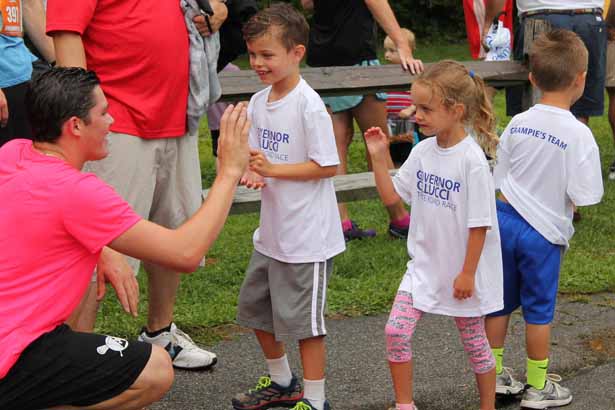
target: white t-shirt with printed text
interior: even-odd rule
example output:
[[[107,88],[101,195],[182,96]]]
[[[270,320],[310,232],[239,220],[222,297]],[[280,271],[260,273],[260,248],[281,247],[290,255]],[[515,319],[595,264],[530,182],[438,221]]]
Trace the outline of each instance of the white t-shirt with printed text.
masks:
[[[345,251],[345,246],[332,178],[299,181],[266,177],[266,185],[262,190],[259,228],[255,231],[253,239],[255,250],[279,261],[290,263],[303,263],[323,261]],[[336,166],[339,162],[331,118],[320,97],[302,78],[297,86],[284,97],[276,101],[268,102],[271,86],[259,92],[251,98],[248,108],[248,115],[252,123],[249,138],[251,148],[261,150],[273,164],[297,164],[311,160],[322,166]]]
[[[400,289],[412,293],[415,308],[422,311],[460,317],[480,316],[503,309],[503,275],[499,231],[496,212],[493,180],[488,163],[482,150],[472,137],[468,136],[450,149],[438,147],[435,137],[426,139],[413,148],[409,157],[393,179],[395,190],[407,204],[411,204],[411,221],[407,245],[410,258]],[[473,298],[458,300],[453,297],[453,282],[462,269],[465,260],[469,230],[473,227],[489,227],[475,276],[475,286]]]
[[[516,2],[519,14],[530,11],[549,9],[554,10],[588,9],[595,8],[604,8],[605,0],[574,0],[576,1],[568,0],[518,0]]]
[[[558,245],[567,246],[574,232],[572,221],[574,205],[581,206],[593,205],[601,201],[603,193],[603,187],[600,163],[599,149],[589,128],[575,118],[570,111],[538,103],[527,111],[517,115],[512,119],[503,133],[498,147],[497,162],[494,172],[496,187],[500,189],[508,201],[527,222],[551,243]]]

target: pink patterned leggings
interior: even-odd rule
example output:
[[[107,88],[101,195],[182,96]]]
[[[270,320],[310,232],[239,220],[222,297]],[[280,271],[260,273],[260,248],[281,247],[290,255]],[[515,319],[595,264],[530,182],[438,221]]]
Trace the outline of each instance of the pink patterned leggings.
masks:
[[[417,324],[424,312],[418,310],[413,307],[412,295],[404,291],[398,291],[387,323],[385,327],[385,332],[387,344],[388,361],[393,362],[409,362],[412,357],[411,340]],[[495,361],[486,336],[484,324],[484,317],[455,317],[455,322],[460,333],[461,341],[468,356],[471,368],[477,374],[487,373],[495,367]]]

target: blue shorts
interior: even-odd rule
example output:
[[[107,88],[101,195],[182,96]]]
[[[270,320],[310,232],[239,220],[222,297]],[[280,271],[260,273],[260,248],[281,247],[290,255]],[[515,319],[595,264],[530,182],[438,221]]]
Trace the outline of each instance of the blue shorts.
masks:
[[[539,233],[509,204],[497,200],[497,212],[500,231],[504,274],[504,307],[501,311],[493,313],[487,316],[499,316],[508,315],[521,306],[526,323],[540,325],[550,323],[553,319],[555,308],[561,262],[564,247],[552,244]]]
[[[364,95],[352,95],[348,96],[324,97],[322,98],[325,104],[330,107],[332,112],[335,113],[349,110],[359,105],[363,101]],[[354,66],[377,66],[381,63],[376,59],[372,60],[365,60]],[[387,93],[376,93],[376,98],[381,101],[387,101]]]
[[[602,116],[604,109],[604,91],[606,72],[606,58],[607,40],[606,23],[601,16],[594,14],[535,14],[521,19],[515,32],[514,45],[514,58],[521,61],[525,60],[528,50],[523,50],[524,40],[524,26],[534,20],[544,20],[550,23],[553,28],[567,29],[576,33],[584,43],[588,51],[588,68],[585,87],[582,97],[570,108],[573,115],[577,117]],[[507,115],[512,116],[522,112],[522,88],[513,87],[507,90]]]

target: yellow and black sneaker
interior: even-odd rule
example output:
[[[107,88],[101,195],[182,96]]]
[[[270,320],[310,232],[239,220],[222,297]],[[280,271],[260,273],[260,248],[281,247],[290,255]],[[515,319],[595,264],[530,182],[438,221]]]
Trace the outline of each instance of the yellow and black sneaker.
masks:
[[[269,376],[263,376],[259,378],[257,385],[253,389],[249,389],[248,392],[239,394],[232,399],[232,405],[235,410],[254,410],[267,409],[273,407],[290,407],[294,406],[302,399],[303,395],[302,387],[294,374],[288,387],[283,387],[272,381]]]
[[[330,406],[328,401],[324,401],[324,408],[322,409],[317,409],[314,407],[312,405],[307,399],[303,399],[298,402],[297,403],[291,410],[330,410]]]

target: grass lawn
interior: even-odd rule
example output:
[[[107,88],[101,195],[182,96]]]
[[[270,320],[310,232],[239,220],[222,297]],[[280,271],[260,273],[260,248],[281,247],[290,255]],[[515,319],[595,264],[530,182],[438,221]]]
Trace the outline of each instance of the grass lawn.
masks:
[[[405,242],[389,238],[386,232],[388,223],[386,213],[378,200],[349,203],[351,216],[363,226],[377,228],[378,236],[370,240],[350,242],[346,252],[336,258],[328,296],[328,315],[363,315],[387,312],[405,269],[407,258]],[[230,216],[223,231],[208,256],[207,267],[183,278],[175,311],[175,321],[197,341],[210,342],[227,333],[227,327],[234,322],[237,296],[252,249],[252,234],[258,223],[258,214]],[[605,195],[600,205],[582,210],[583,219],[575,225],[577,231],[571,243],[571,248],[565,257],[561,278],[561,291],[568,293],[589,293],[615,290],[615,248],[613,238],[615,230],[615,182],[605,181]],[[141,286],[141,316],[134,320],[122,312],[111,291],[102,306],[97,325],[97,331],[132,338],[145,321],[148,301],[146,274],[140,273],[139,278]],[[445,58],[470,60],[466,44],[419,44],[417,57],[429,61]],[[607,118],[592,118],[591,127],[601,148],[603,171],[613,159],[614,149]],[[203,124],[200,148],[204,186],[209,186],[215,175],[210,138],[205,124]],[[350,164],[351,172],[366,171],[364,146],[359,140],[352,143]],[[498,93],[495,103],[499,126],[504,127],[510,119],[505,116],[503,93]],[[246,68],[246,60],[239,64]]]

